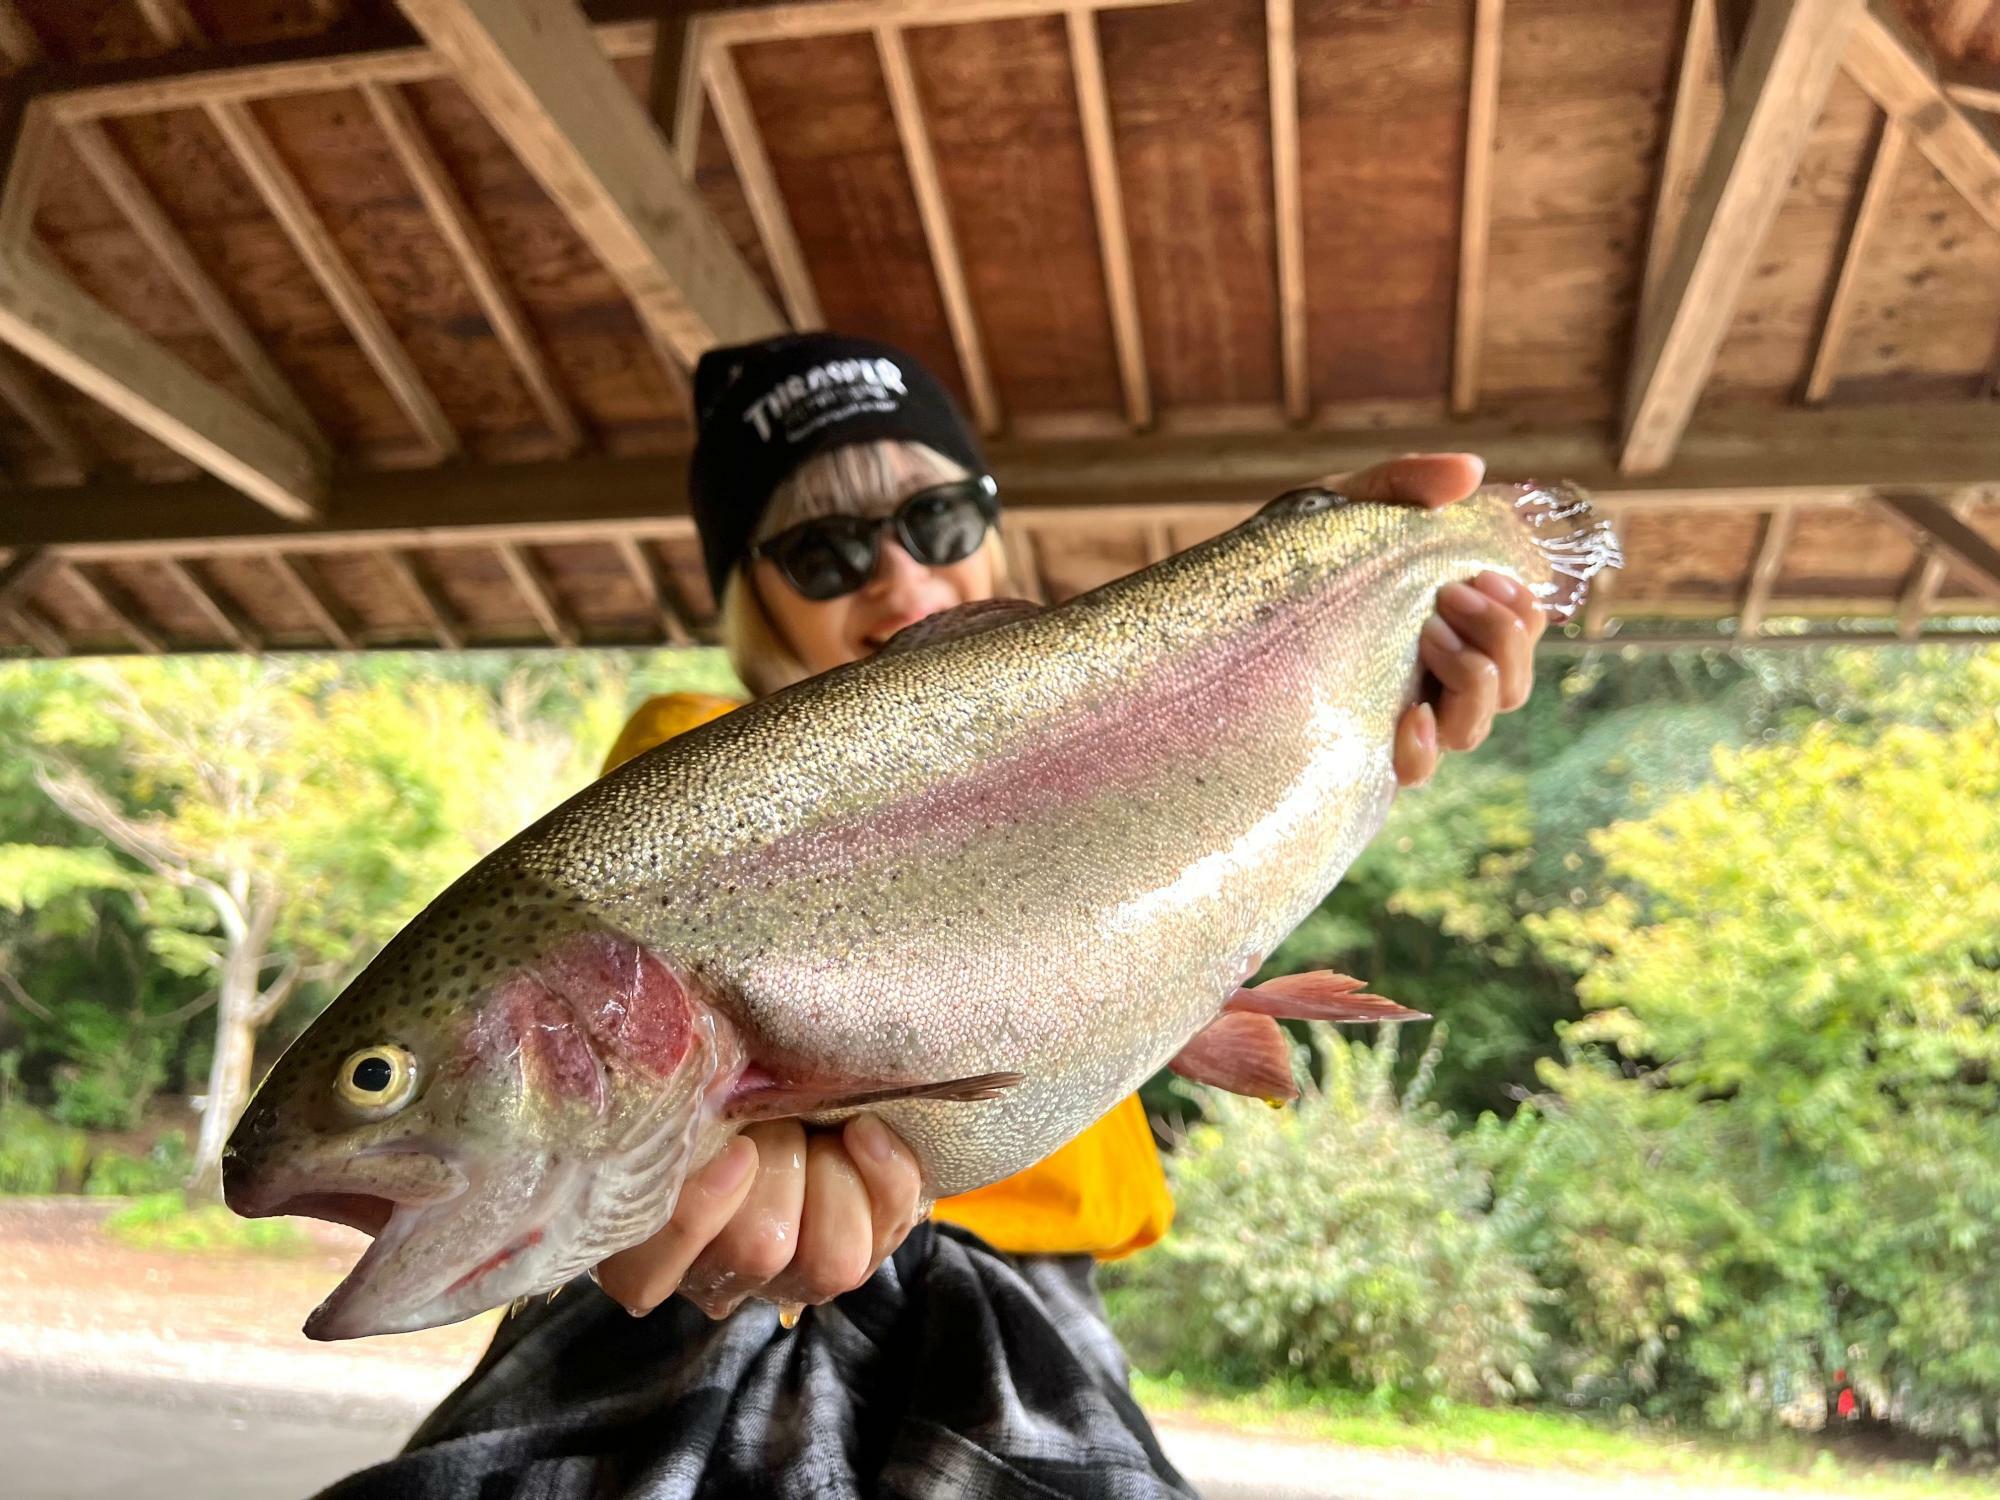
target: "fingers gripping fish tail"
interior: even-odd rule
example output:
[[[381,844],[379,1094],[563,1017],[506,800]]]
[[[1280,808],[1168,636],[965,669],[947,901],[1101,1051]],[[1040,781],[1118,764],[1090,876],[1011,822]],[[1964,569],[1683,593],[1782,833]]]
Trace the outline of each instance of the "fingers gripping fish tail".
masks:
[[[1623,567],[1623,557],[1615,529],[1608,518],[1597,515],[1583,490],[1564,482],[1552,486],[1520,485],[1513,501],[1515,515],[1529,533],[1529,541],[1547,563],[1552,575],[1551,582],[1531,585],[1542,608],[1558,621],[1573,618],[1588,591],[1590,580],[1605,569]]]

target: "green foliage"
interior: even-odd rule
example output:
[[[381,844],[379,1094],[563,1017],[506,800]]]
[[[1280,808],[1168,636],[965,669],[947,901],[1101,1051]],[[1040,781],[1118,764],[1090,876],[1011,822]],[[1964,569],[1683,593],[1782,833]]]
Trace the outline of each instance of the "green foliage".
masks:
[[[177,1189],[188,1177],[191,1163],[185,1136],[177,1131],[162,1137],[144,1157],[137,1157],[116,1149],[100,1152],[91,1160],[83,1191],[92,1196],[138,1197]]]
[[[55,1122],[20,1101],[0,1102],[0,1194],[44,1195],[77,1189],[83,1181],[89,1155],[88,1141],[82,1132]]]
[[[190,1204],[179,1190],[152,1193],[113,1213],[105,1222],[106,1233],[134,1248],[198,1253],[295,1255],[309,1251],[312,1244],[297,1224],[285,1219],[245,1220],[216,1203]]]
[[[1245,1382],[1282,1375],[1369,1391],[1385,1399],[1501,1399],[1533,1392],[1530,1363],[1540,1342],[1530,1317],[1538,1293],[1508,1253],[1483,1171],[1463,1160],[1442,1118],[1422,1102],[1420,1087],[1399,1101],[1390,1076],[1393,1051],[1334,1041],[1326,1047],[1326,1083],[1285,1111],[1231,1098],[1222,1100],[1170,1163],[1180,1211],[1176,1231],[1163,1244],[1114,1274],[1128,1312],[1120,1327],[1139,1361],[1205,1368]]]
[[[1607,884],[1594,901],[1530,920],[1531,934],[1582,973],[1577,990],[1593,1014],[1569,1029],[1567,1058],[1543,1068],[1550,1099],[1506,1128],[1488,1124],[1480,1146],[1511,1201],[1522,1205],[1521,1252],[1559,1297],[1552,1381],[1740,1431],[1820,1416],[1843,1370],[1869,1415],[1924,1434],[1988,1447],[2000,1440],[2000,1286],[1988,1272],[2000,1247],[2000,946],[2000,651],[1892,678],[1871,712],[1813,724],[1746,749],[1717,751],[1710,781],[1592,838]]]

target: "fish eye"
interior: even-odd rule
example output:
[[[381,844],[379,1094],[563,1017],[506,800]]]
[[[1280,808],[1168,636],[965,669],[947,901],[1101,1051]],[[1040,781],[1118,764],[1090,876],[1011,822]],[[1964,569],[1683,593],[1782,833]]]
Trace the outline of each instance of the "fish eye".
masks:
[[[412,1054],[400,1046],[385,1044],[357,1050],[341,1063],[335,1082],[336,1092],[345,1104],[370,1116],[386,1115],[401,1107],[413,1094],[417,1077],[416,1060]]]

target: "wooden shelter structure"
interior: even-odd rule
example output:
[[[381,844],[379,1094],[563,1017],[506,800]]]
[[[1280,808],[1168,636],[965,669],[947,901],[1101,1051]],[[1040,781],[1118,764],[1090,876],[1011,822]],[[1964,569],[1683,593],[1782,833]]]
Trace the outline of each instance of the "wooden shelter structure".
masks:
[[[701,637],[713,613],[686,516],[687,368],[712,343],[820,324],[891,338],[939,368],[990,440],[1016,573],[1035,594],[1066,596],[1212,533],[1279,488],[1405,450],[1471,448],[1503,476],[1577,479],[1618,517],[1631,564],[1572,634],[1632,642],[1825,639],[1896,640],[1993,628],[2000,581],[2000,0],[797,0],[707,8],[650,0],[0,0],[0,147],[8,154],[0,221],[0,645],[36,653],[676,642]]]

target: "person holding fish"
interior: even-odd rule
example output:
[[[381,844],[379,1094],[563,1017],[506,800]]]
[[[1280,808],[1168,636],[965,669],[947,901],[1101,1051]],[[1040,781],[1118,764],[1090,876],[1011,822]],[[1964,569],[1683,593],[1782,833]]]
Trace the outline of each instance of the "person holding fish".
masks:
[[[1173,1208],[1146,1118],[1134,1095],[1038,1164],[984,1188],[926,1204],[916,1156],[875,1114],[861,1111],[836,1130],[782,1117],[751,1125],[684,1186],[671,1220],[650,1238],[600,1263],[594,1291],[530,1307],[502,1325],[480,1369],[426,1422],[402,1457],[339,1486],[330,1495],[736,1496],[1122,1496],[1189,1495],[1127,1391],[1124,1361],[1091,1286],[1094,1262],[1137,1252],[1166,1233]],[[897,634],[943,611],[1008,595],[997,491],[972,434],[940,382],[907,353],[873,340],[806,333],[709,353],[694,376],[699,435],[691,472],[693,509],[729,655],[740,678],[758,697],[883,650]],[[1529,590],[1499,572],[1444,585],[1420,639],[1426,691],[1400,715],[1393,741],[1394,776],[1407,787],[1429,779],[1443,749],[1469,750],[1529,695],[1533,648],[1546,622]],[[1475,455],[1410,455],[1322,483],[1356,499],[1435,509],[1472,496],[1484,475]],[[605,770],[737,707],[735,700],[677,693],[642,705],[612,749]]]

